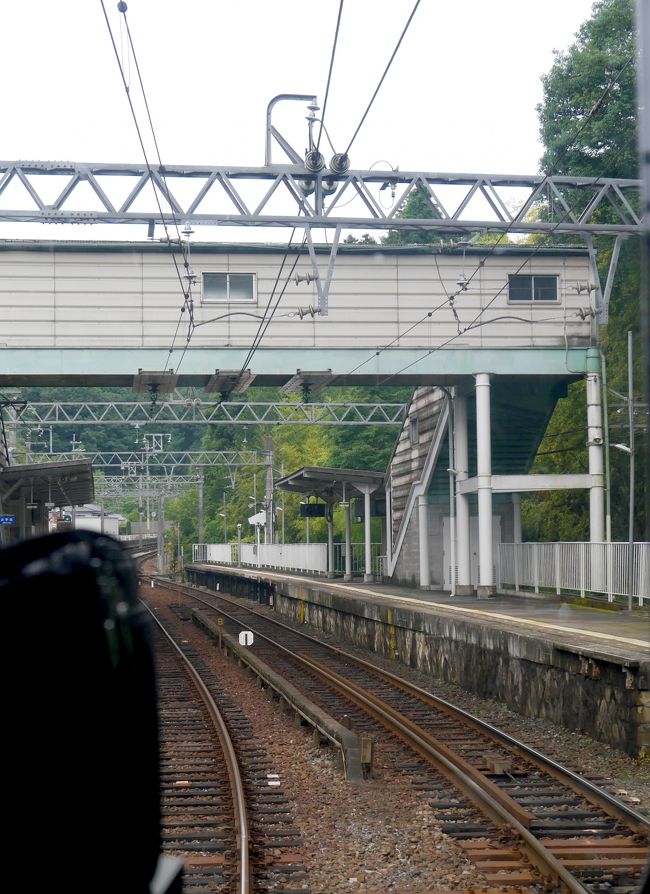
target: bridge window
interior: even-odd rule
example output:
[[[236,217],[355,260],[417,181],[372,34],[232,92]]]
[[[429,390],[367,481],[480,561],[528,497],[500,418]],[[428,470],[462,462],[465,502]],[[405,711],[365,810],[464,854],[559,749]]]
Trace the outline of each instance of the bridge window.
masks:
[[[558,277],[554,275],[522,275],[514,274],[509,276],[509,301],[514,302],[558,302]]]
[[[205,272],[203,276],[202,303],[254,303],[256,299],[256,281],[255,274],[249,273],[227,273]]]

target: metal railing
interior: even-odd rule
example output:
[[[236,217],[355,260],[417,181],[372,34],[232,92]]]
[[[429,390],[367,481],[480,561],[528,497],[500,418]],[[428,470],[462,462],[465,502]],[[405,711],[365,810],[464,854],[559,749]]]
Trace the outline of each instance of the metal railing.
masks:
[[[232,564],[237,561],[236,554],[236,546],[229,544],[193,544],[192,551],[193,562],[211,562],[221,564]]]
[[[563,542],[559,543],[503,543],[499,545],[497,569],[497,584],[499,589],[529,590],[579,594],[583,598],[588,595],[605,598],[611,603],[622,597],[634,600],[641,606],[650,601],[650,542],[612,543]]]
[[[351,570],[354,575],[356,573],[363,574],[365,570],[365,542],[354,542],[351,544],[352,552]],[[338,573],[345,573],[345,543],[334,543],[334,570]],[[371,543],[371,557],[373,572],[377,574],[377,564],[380,553],[382,547],[381,543]]]
[[[274,568],[320,574],[327,574],[327,543],[261,544],[242,543],[239,558],[237,544],[193,544],[193,561],[223,564],[241,564],[246,566]],[[352,573],[363,573],[365,569],[365,543],[352,543]],[[381,543],[372,543],[371,552],[373,572],[380,580],[383,576],[383,563],[384,557],[380,555]],[[345,544],[334,543],[334,573],[343,574],[345,570]]]

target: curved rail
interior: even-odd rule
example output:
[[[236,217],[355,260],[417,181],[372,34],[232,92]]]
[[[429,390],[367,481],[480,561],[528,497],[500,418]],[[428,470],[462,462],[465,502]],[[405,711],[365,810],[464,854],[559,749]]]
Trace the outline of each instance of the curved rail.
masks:
[[[568,785],[578,794],[591,800],[621,820],[630,824],[639,834],[650,835],[650,820],[632,809],[579,775],[560,765],[531,747],[477,717],[391,672],[335,646],[329,644],[246,606],[247,611],[265,621],[339,656],[349,662],[378,676],[407,693],[416,696],[432,706],[499,740],[545,771],[561,775]],[[209,607],[214,608],[212,604],[201,598],[192,588],[192,597]],[[214,596],[235,606],[241,607],[220,592]],[[256,636],[264,636],[257,631]]]
[[[249,827],[245,793],[235,750],[225,723],[217,706],[209,691],[191,663],[148,606],[145,606],[155,623],[179,657],[202,699],[219,736],[223,751],[231,787],[239,848],[239,894],[251,894],[251,875],[249,855]]]
[[[589,891],[527,827],[533,817],[484,775],[411,720],[365,688],[347,679],[315,659],[296,653],[247,624],[256,636],[291,656],[389,728],[419,754],[432,763],[459,789],[499,826],[507,826],[515,832],[532,864],[544,875],[553,879],[572,894],[585,894]],[[647,836],[650,831],[650,821],[592,784],[529,747],[485,722],[401,678],[343,650],[323,642],[246,606],[245,611],[306,642],[312,643],[365,670],[452,717],[497,740],[545,772],[561,778],[566,785],[639,833]],[[239,625],[243,621],[198,595],[194,588],[188,588],[191,592],[191,598],[221,613]],[[242,606],[219,593],[212,596],[221,603],[225,602],[240,610]]]

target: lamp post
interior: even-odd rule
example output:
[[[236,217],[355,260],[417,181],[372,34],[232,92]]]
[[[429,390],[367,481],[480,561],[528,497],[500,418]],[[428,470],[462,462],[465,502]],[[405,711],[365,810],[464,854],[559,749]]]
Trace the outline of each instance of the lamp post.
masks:
[[[224,491],[223,496],[223,511],[218,513],[223,519],[223,540],[224,544],[228,544],[227,527],[227,512],[226,495]]]
[[[634,549],[635,482],[635,441],[634,418],[635,413],[634,398],[633,363],[633,350],[632,331],[628,331],[628,410],[629,446],[624,444],[615,444],[611,446],[629,455],[629,504],[628,527],[628,582],[629,586],[628,601],[628,610],[632,610],[633,594],[634,559],[633,553]]]
[[[237,562],[238,566],[241,566],[241,532],[242,524],[237,522],[237,537],[238,547]]]
[[[633,593],[633,574],[634,564],[633,560],[634,540],[634,489],[635,481],[634,458],[634,451],[633,446],[634,442],[633,425],[630,430],[631,434],[631,446],[620,443],[612,444],[614,448],[628,455],[630,463],[629,472],[629,487],[630,491],[629,500],[628,543],[628,583],[629,587],[628,600],[628,610],[632,610]]]

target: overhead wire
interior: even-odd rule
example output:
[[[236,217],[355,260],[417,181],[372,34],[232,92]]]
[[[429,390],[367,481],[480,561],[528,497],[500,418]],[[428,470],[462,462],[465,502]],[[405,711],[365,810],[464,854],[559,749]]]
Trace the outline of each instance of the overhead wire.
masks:
[[[292,231],[284,254],[272,289],[267,302],[263,315],[245,359],[240,370],[240,376],[244,373],[255,351],[255,347],[275,294],[276,289],[283,271],[296,230],[295,226]]]
[[[266,316],[281,277],[288,256],[291,240],[290,241],[286,251],[265,311],[265,319],[259,324],[257,332],[247,356],[243,364],[239,375],[241,376],[248,366],[260,345],[273,318],[298,263],[307,238],[306,230],[302,242],[280,293],[270,314]],[[295,232],[295,227],[292,232],[292,239]]]
[[[320,127],[316,144],[316,151],[319,150],[321,138],[324,128],[324,122],[327,106],[336,51],[337,47],[341,20],[344,3],[344,0],[340,0],[336,25],[329,67],[322,113],[320,120]],[[325,131],[331,146],[333,147],[326,130]]]
[[[636,57],[632,54],[610,80],[569,141],[562,147],[559,158],[567,153],[596,111],[600,109],[603,101],[616,84],[620,77]],[[452,302],[449,302],[460,331],[450,339],[422,355],[420,359],[424,359],[432,353],[447,345],[470,329],[474,328],[474,323],[485,313],[507,286],[506,281],[484,308],[482,308],[474,319],[467,327],[461,329],[459,320]],[[536,243],[535,247],[517,269],[514,276],[546,245],[561,225],[574,210],[573,206],[566,210],[555,226],[543,239]],[[511,222],[492,245],[485,257],[481,258],[471,275],[465,279],[465,285],[463,291],[465,291],[474,278],[493,254],[514,225],[514,221]],[[376,350],[368,359],[378,356],[389,346],[401,338],[415,326],[410,326],[408,330],[400,334],[388,345]],[[537,188],[538,192],[553,174],[553,169],[546,171],[542,180]],[[393,374],[387,379],[379,383],[382,384],[414,365],[415,361],[406,367]],[[606,175],[600,175],[593,180],[592,186],[597,185]],[[632,141],[628,141],[615,155],[621,155]],[[432,314],[428,313],[414,325],[424,322]],[[444,302],[434,309],[439,311],[448,302]],[[437,266],[437,259],[433,254]]]
[[[189,264],[180,234],[166,179],[153,123],[126,15],[127,3],[118,3],[118,9],[122,15],[127,32],[128,42],[134,61],[159,165],[159,173],[167,193],[165,197],[169,205],[172,219],[176,229],[179,245],[184,258],[184,265],[186,269],[188,283],[186,288],[175,254],[172,250],[172,258],[183,296],[184,301],[168,356],[172,355],[184,313],[189,312],[188,334],[185,351],[190,338],[193,325],[193,304],[191,292],[191,280]],[[172,246],[166,219],[159,196],[159,190],[149,158],[133,101],[130,88],[118,50],[104,1],[100,1],[113,49],[115,55],[145,163],[152,184],[154,196],[166,237],[168,245]]]
[[[416,0],[415,4],[407,21],[386,67],[359,123],[345,151],[346,156],[348,154],[364,122],[385,79],[396,55],[407,32],[415,14],[420,4],[421,0]]]

